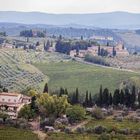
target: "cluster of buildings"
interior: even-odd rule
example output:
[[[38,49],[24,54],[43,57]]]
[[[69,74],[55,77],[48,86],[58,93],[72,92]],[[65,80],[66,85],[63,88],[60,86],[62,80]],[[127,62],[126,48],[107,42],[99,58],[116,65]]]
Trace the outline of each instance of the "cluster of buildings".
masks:
[[[97,41],[98,40],[102,40],[113,41],[114,40],[113,37],[109,36],[93,36],[90,38]]]
[[[77,56],[83,58],[84,58],[86,54],[90,54],[94,56],[98,56],[99,55],[99,51],[103,50],[107,52],[107,56],[114,56],[114,54],[119,57],[120,56],[128,56],[129,54],[128,50],[125,48],[123,44],[118,44],[115,46],[96,46],[88,47],[88,49],[86,50],[79,50],[79,52],[75,51],[77,50],[73,50],[70,52],[70,56],[75,57],[73,56]]]
[[[16,119],[18,117],[18,113],[22,107],[26,104],[30,104],[31,102],[31,98],[27,96],[21,94],[15,93],[8,93],[2,92],[4,93],[0,93],[0,112],[1,112],[5,113],[9,115],[11,119]]]

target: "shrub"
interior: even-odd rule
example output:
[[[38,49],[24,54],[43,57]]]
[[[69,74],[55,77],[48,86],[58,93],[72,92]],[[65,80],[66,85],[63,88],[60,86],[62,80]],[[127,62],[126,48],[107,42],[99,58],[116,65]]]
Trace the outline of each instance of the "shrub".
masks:
[[[104,119],[105,117],[101,109],[99,108],[97,108],[92,111],[92,116],[96,119]]]
[[[109,62],[108,64],[103,58],[99,56],[95,56],[88,54],[85,56],[85,61],[93,63],[102,65],[109,66]]]
[[[55,121],[55,117],[51,116],[51,117],[44,119],[46,120],[41,121],[41,125],[40,123],[41,128],[44,128],[46,126],[53,126]]]
[[[64,131],[65,133],[70,134],[71,133],[71,129],[69,128],[65,128]]]
[[[55,121],[54,126],[55,129],[60,129],[62,132],[65,128],[65,124],[64,126],[61,122]]]
[[[118,140],[127,140],[125,136],[123,135],[117,135],[114,137]]]
[[[85,132],[85,128],[83,127],[78,127],[76,131],[79,133],[84,133]]]
[[[79,105],[75,105],[70,107],[66,110],[66,115],[67,115],[69,120],[71,123],[75,123],[75,122],[83,120],[85,117],[86,112],[84,108]]]
[[[127,129],[121,129],[118,131],[120,134],[129,135],[130,134],[130,130],[126,128]]]
[[[108,134],[104,133],[98,137],[98,140],[111,140],[111,136]]]
[[[87,128],[85,131],[88,133],[94,133],[94,128]]]
[[[105,127],[100,125],[101,126],[95,126],[94,128],[94,132],[97,134],[101,134],[106,131],[106,128]]]

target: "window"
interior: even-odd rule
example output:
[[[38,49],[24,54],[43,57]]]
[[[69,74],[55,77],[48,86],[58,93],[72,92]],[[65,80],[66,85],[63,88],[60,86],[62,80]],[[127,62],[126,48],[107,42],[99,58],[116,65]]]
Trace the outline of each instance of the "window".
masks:
[[[5,99],[2,99],[2,101],[5,101]]]
[[[13,101],[16,102],[16,99]]]
[[[8,103],[9,102],[12,100],[8,99]]]

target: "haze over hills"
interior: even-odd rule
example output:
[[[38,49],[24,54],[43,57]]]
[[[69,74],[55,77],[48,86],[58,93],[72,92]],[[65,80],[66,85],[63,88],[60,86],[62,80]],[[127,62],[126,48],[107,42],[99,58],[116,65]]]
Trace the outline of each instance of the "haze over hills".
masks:
[[[120,29],[136,29],[140,28],[140,13],[136,14],[137,13],[119,12],[102,13],[88,14],[52,14],[36,12],[25,12],[7,11],[1,11],[0,14],[0,22],[20,23],[27,24],[41,24],[56,25],[60,26],[65,25],[71,27],[69,26],[79,27],[80,24],[82,28],[83,27],[87,27],[92,26],[90,27],[108,28],[113,29],[111,28]]]

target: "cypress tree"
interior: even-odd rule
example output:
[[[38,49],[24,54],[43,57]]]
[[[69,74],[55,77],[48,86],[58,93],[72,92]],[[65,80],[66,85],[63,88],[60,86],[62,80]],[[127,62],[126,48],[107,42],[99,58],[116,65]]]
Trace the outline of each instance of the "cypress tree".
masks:
[[[131,96],[129,92],[129,89],[127,87],[125,90],[125,105],[128,107],[132,106],[131,105]]]
[[[113,103],[114,105],[118,105],[120,102],[120,93],[119,89],[116,89],[114,92],[113,99]]]
[[[72,105],[76,103],[75,97],[75,93],[72,94],[71,103]]]
[[[108,106],[109,105],[108,101],[109,103],[109,91],[106,87],[103,92],[103,100],[102,98],[103,105]]]
[[[112,96],[112,94],[110,92],[109,96],[109,100],[108,104],[111,105],[112,105],[112,99],[113,101]]]
[[[121,90],[120,95],[120,104],[124,105],[125,103],[125,97],[124,92],[125,91]]]
[[[136,89],[134,85],[132,87],[132,92],[130,100],[131,98],[131,106],[133,107],[135,103],[136,99]]]
[[[101,54],[101,49],[99,45],[98,47],[98,56],[102,55]]]
[[[31,99],[31,104],[30,105],[32,110],[34,110],[37,114],[39,110],[38,111],[38,106],[36,104],[36,96],[33,96]]]
[[[75,99],[75,103],[78,104],[79,102],[79,93],[78,88],[76,88]]]
[[[85,100],[83,105],[86,107],[90,106],[89,105],[89,100],[88,95],[88,91],[86,91],[86,95]]]
[[[64,93],[65,91],[65,95],[68,95],[68,92],[66,87]]]
[[[65,94],[65,92],[63,88],[61,86],[59,95],[60,97]]]
[[[139,106],[140,108],[140,92],[138,95],[138,100]]]
[[[48,93],[48,84],[46,83],[44,87],[44,89],[43,93]]]
[[[103,104],[103,97],[102,88],[102,84],[100,87],[99,95],[99,99],[98,103],[99,101],[99,106],[102,106]]]
[[[93,102],[92,97],[90,92],[89,97],[89,107],[92,107],[93,106]]]
[[[113,56],[116,56],[116,51],[114,46],[113,49],[113,53],[112,51]]]

